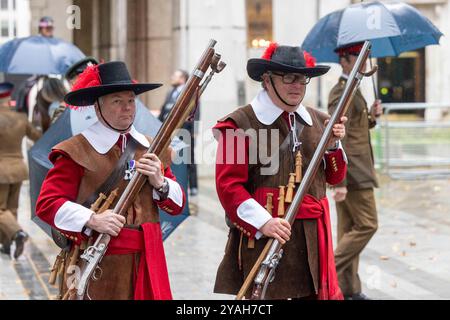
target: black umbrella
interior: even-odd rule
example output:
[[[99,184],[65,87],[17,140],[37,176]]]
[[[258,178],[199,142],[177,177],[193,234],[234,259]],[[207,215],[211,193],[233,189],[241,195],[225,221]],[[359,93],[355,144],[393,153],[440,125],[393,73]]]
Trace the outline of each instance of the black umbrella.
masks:
[[[35,206],[43,181],[46,176],[48,171],[53,165],[48,159],[51,148],[60,142],[69,138],[79,133],[97,121],[93,107],[86,107],[78,110],[72,110],[68,108],[34,145],[28,152],[28,156],[30,180],[31,219],[37,224],[49,235],[51,235],[51,227],[35,215]],[[153,116],[145,106],[137,99],[137,111],[134,125],[139,132],[154,137],[161,126],[161,122]],[[163,234],[163,239],[167,238],[176,227],[189,216],[189,207],[187,202],[182,214],[177,216],[173,216],[161,211],[161,227]],[[180,164],[173,164],[171,168],[178,181],[183,188],[187,191],[187,166],[184,162]],[[186,144],[176,138],[172,141],[172,147],[178,151],[186,147]],[[174,161],[178,163],[183,161]]]

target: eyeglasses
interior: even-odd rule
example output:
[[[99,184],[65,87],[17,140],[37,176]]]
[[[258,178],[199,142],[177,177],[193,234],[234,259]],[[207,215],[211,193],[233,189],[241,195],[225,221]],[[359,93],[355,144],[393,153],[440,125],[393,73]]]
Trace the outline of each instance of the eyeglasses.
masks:
[[[295,82],[298,82],[303,85],[307,85],[310,81],[310,78],[304,75],[291,73],[284,74],[282,73],[277,73],[272,71],[272,72],[269,73],[272,74],[283,77],[282,78],[282,82],[285,84],[291,84]]]

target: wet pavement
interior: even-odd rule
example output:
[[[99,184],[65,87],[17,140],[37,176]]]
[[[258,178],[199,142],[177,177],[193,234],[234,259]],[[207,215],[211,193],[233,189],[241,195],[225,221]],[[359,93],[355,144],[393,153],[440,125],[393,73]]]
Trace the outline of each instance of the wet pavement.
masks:
[[[401,181],[381,178],[381,188],[376,191],[377,204],[379,212],[379,229],[361,256],[360,265],[360,275],[366,294],[375,299],[450,299],[450,196],[450,179]],[[217,267],[221,261],[227,237],[227,228],[225,224],[223,211],[218,201],[213,179],[200,180],[199,195],[192,199],[190,204],[193,215],[186,220],[164,243],[173,295],[175,299],[233,299],[233,296],[212,294]],[[28,184],[24,184],[21,193],[19,219],[23,227],[31,236],[23,255],[16,262],[5,255],[0,255],[0,299],[54,299],[58,290],[47,283],[50,268],[58,252],[57,248],[38,226],[29,220]],[[331,203],[333,225],[335,230],[336,217],[333,203]]]

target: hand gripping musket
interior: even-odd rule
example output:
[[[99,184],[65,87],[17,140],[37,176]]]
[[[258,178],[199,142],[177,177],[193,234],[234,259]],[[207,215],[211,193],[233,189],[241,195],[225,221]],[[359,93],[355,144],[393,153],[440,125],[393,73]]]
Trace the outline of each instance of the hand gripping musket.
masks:
[[[162,125],[147,152],[156,154],[159,158],[167,148],[171,140],[176,133],[176,130],[180,128],[191,114],[196,106],[196,101],[204,91],[211,80],[213,75],[222,71],[226,65],[223,61],[220,61],[221,56],[215,52],[214,48],[216,41],[211,39],[208,45],[191,75],[167,118]],[[80,257],[82,261],[79,280],[77,286],[76,299],[80,300],[84,298],[90,279],[99,278],[94,275],[101,271],[99,265],[108,247],[111,237],[109,234],[100,234],[92,246],[88,247]],[[113,210],[114,213],[125,216],[128,208],[134,201],[136,196],[146,181],[146,177],[140,173],[136,172],[121,195]],[[201,84],[200,83],[204,77],[209,67],[211,71]]]
[[[374,74],[377,70],[377,66],[367,73],[363,72],[367,60],[369,56],[371,44],[367,40],[364,44],[348,80],[343,94],[340,99],[337,107],[325,129],[323,134],[311,161],[290,205],[286,213],[285,219],[292,225],[294,222],[300,205],[315,176],[332,135],[332,129],[334,125],[340,122],[340,118],[346,114],[347,109],[355,94],[363,77],[368,77]],[[276,240],[270,238],[244,282],[236,297],[237,301],[243,298],[254,281],[251,299],[264,299],[269,284],[274,278],[275,274],[275,270],[283,254],[282,245]]]

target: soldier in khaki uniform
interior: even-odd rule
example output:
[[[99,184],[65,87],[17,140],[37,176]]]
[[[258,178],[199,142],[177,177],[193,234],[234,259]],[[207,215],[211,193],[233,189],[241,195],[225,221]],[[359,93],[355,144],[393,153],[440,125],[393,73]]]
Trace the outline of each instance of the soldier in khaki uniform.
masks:
[[[79,76],[88,66],[97,65],[99,63],[97,59],[93,57],[89,56],[82,59],[78,61],[71,66],[69,68],[65,73],[65,77],[68,82],[70,87],[74,85],[77,80]],[[62,100],[58,107],[52,112],[51,119],[51,124],[55,123],[58,119],[64,112],[66,110],[66,106]]]
[[[15,241],[16,247],[13,257],[18,258],[23,251],[24,243],[28,236],[17,223],[17,213],[20,188],[23,180],[29,179],[26,167],[24,163],[21,148],[21,144],[22,140],[25,135],[33,140],[37,140],[41,134],[37,129],[34,129],[28,121],[26,115],[11,110],[10,103],[13,85],[9,83],[1,83],[0,86],[0,184],[0,242],[2,245],[1,251],[9,256],[11,243]]]
[[[338,217],[338,243],[335,253],[335,258],[339,284],[345,299],[364,300],[369,298],[361,292],[361,283],[358,272],[359,255],[377,230],[377,213],[373,189],[378,186],[374,165],[374,161],[369,130],[376,125],[376,118],[380,116],[382,112],[380,101],[376,100],[369,111],[366,102],[359,88],[347,112],[348,121],[346,125],[347,135],[342,141],[348,158],[348,168],[346,179],[335,187],[334,192]],[[343,71],[338,83],[334,86],[330,93],[328,106],[330,114],[334,111],[343,92],[349,75],[362,48],[362,42],[358,44],[336,49]]]

